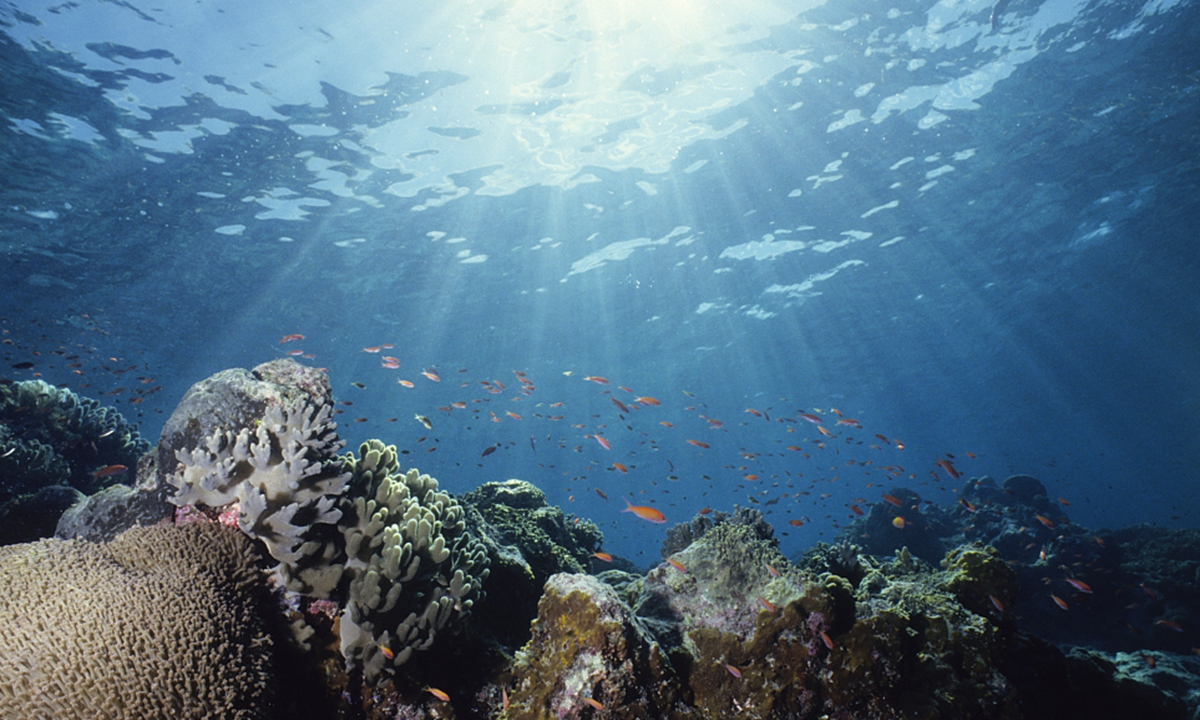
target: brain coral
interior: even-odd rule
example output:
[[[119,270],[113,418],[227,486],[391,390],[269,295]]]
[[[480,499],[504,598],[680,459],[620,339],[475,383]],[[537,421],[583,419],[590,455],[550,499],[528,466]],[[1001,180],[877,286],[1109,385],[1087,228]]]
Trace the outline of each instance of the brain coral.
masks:
[[[214,524],[131,529],[108,544],[53,540],[0,548],[0,613],[5,619],[5,642],[0,645],[0,718],[102,719],[107,718],[257,718],[266,716],[272,699],[268,688],[275,662],[271,640],[257,613],[263,587],[251,543],[240,534]]]

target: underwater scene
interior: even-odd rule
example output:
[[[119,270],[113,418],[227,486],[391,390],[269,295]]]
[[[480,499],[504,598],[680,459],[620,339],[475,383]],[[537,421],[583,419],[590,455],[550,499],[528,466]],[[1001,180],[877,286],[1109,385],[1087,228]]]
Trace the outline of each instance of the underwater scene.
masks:
[[[1200,718],[1200,9],[1193,0],[712,0],[446,0],[122,2],[5,0],[0,11],[0,455],[0,718],[711,719]]]

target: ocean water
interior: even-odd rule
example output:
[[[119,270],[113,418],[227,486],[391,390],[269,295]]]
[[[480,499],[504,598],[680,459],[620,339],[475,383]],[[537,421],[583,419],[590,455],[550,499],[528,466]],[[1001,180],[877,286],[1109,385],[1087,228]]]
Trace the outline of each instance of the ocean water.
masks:
[[[828,539],[891,488],[909,487],[931,503],[950,504],[969,478],[1027,473],[1041,478],[1071,520],[1097,529],[1146,522],[1183,529],[1200,527],[1200,256],[1195,237],[1200,211],[1200,16],[1194,2],[988,1],[640,3],[621,0],[406,3],[229,2],[133,3],[7,2],[0,9],[0,313],[4,378],[40,378],[116,406],[152,440],[189,385],[217,371],[287,356],[328,370],[349,446],[377,436],[455,493],[514,476],[538,484],[551,502],[602,527],[606,549],[644,566],[657,562],[667,527],[707,508],[757,507],[773,523],[787,555]],[[651,524],[623,510],[626,501],[659,509],[668,523]]]

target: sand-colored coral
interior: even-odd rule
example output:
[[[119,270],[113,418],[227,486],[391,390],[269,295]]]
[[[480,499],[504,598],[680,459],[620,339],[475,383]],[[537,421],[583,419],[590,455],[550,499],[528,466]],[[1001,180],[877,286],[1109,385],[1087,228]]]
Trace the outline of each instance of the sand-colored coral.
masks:
[[[131,529],[108,544],[53,540],[0,548],[0,613],[5,619],[5,642],[0,645],[0,717],[104,720],[110,718],[259,718],[268,714],[273,655],[270,639],[256,613],[262,586],[250,541],[221,525],[195,525]]]

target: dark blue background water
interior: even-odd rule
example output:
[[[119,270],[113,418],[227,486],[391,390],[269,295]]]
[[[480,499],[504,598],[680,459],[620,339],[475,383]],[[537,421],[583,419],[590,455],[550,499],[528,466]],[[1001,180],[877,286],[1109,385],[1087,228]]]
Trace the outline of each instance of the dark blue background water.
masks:
[[[388,81],[368,93],[301,73],[291,80],[323,96],[322,103],[272,100],[269,115],[218,102],[218,87],[252,95],[262,88],[207,74],[194,49],[163,46],[163,27],[181,28],[153,9],[6,7],[0,39],[0,275],[7,378],[40,377],[113,402],[153,437],[189,384],[226,367],[249,367],[300,348],[329,371],[350,446],[372,436],[388,440],[455,492],[511,476],[535,482],[556,503],[601,525],[610,551],[654,561],[666,529],[620,513],[622,496],[683,522],[699,509],[760,503],[791,553],[837,532],[853,511],[901,484],[941,503],[969,476],[1029,473],[1041,478],[1074,521],[1097,527],[1145,522],[1196,528],[1200,498],[1200,254],[1197,250],[1200,42],[1195,4],[1013,3],[996,29],[989,27],[990,4],[936,5],[923,0],[883,12],[876,4],[838,3],[799,11],[729,52],[801,58],[743,88],[739,101],[679,125],[703,125],[708,136],[679,141],[668,167],[611,161],[619,146],[659,132],[642,114],[617,117],[573,146],[583,161],[563,178],[544,177],[496,195],[487,141],[581,103],[571,72],[545,80],[538,100],[494,106],[477,97],[433,134],[462,150],[421,153],[425,140],[412,139],[413,163],[445,161],[454,189],[381,161],[384,129],[453,94],[471,76],[388,60]],[[719,65],[681,63],[629,75],[619,97],[652,103],[710,90]],[[966,99],[877,114],[883,98],[970,85],[971,77],[993,83]],[[354,44],[354,16],[330,16],[339,47],[325,50],[302,19],[279,25],[331,61]],[[316,201],[303,219],[257,218],[281,188]],[[179,87],[179,102],[156,104],[127,88]],[[480,22],[480,57],[489,57],[486,31],[507,22],[500,10]],[[823,438],[797,414],[816,410],[837,437]],[[188,134],[186,149],[143,142],[172,132]],[[188,27],[224,27],[217,3]],[[196,42],[224,64],[220,32]],[[950,455],[965,478],[952,482],[934,462]],[[112,26],[70,20],[83,12],[111,16]],[[662,405],[619,411],[644,394]],[[836,427],[833,406],[863,425]],[[332,135],[296,132],[296,123],[323,126]],[[380,368],[382,354],[399,357],[400,370]],[[386,192],[393,182],[413,188],[408,198]],[[491,394],[481,380],[501,380],[506,390]],[[437,47],[437,40],[412,36],[401,42]],[[524,396],[515,370],[537,388]],[[113,40],[141,32],[142,44]]]

